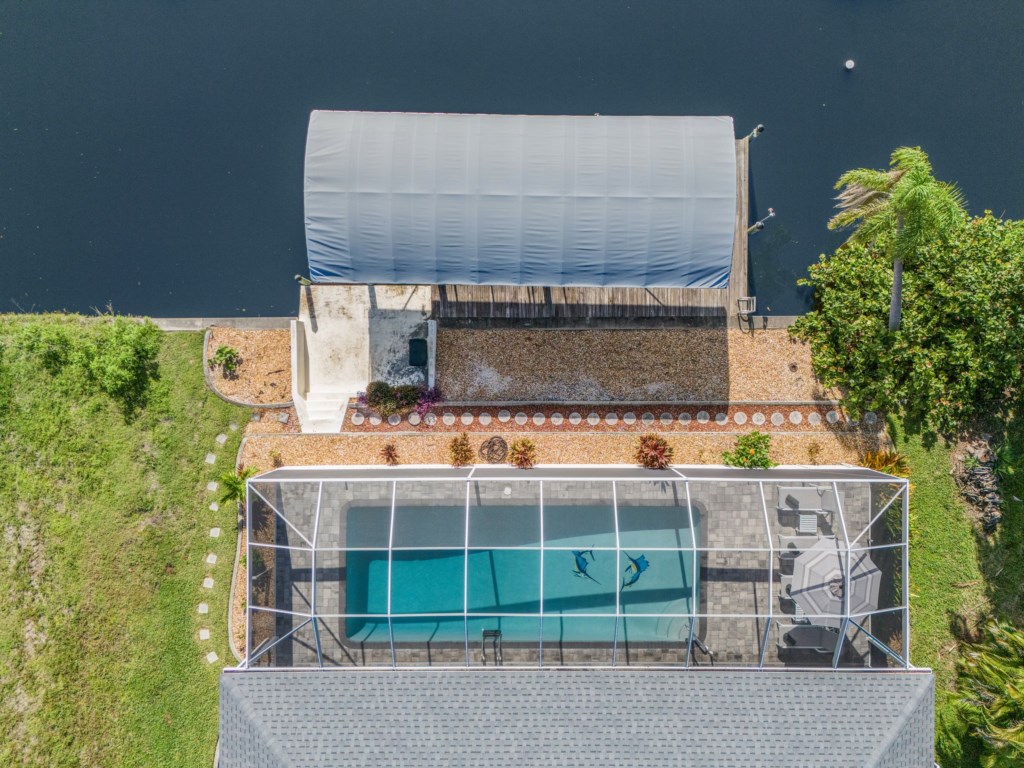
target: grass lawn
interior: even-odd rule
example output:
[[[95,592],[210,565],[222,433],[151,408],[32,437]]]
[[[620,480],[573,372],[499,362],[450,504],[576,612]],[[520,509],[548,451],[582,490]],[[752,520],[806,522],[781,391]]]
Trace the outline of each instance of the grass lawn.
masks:
[[[235,512],[230,508],[211,513],[206,483],[232,467],[248,412],[223,402],[204,387],[200,334],[163,334],[158,379],[151,384],[147,404],[131,419],[105,394],[96,391],[68,369],[54,376],[44,371],[37,359],[13,349],[17,329],[29,322],[87,324],[102,320],[59,316],[27,318],[0,315],[0,568],[0,764],[7,766],[211,766],[217,731],[217,678],[221,665],[235,663],[228,647],[226,611],[235,537]],[[200,626],[211,628],[212,641],[197,641]],[[196,615],[199,601],[210,603],[209,617]],[[208,575],[215,579],[215,589],[203,590],[200,583]],[[213,649],[221,660],[210,666],[203,656]],[[225,531],[219,539],[208,538],[213,525]],[[226,432],[228,443],[218,448],[214,437]],[[204,563],[209,551],[219,556],[215,566]],[[217,455],[215,466],[203,462],[209,451]]]
[[[912,475],[911,510],[910,593],[912,640],[911,655],[914,665],[933,668],[936,677],[937,755],[943,768],[979,766],[980,744],[967,731],[954,706],[957,657],[960,653],[959,638],[992,612],[998,616],[1020,622],[1023,594],[1019,585],[1024,582],[1024,538],[1021,534],[1024,508],[1014,497],[1022,494],[1020,471],[1003,489],[1007,505],[1003,524],[995,538],[982,537],[966,513],[950,472],[952,448],[941,441],[929,446],[919,436],[909,435],[891,420],[888,427],[897,449],[908,457]],[[1017,430],[1008,430],[1017,442],[1021,439]]]

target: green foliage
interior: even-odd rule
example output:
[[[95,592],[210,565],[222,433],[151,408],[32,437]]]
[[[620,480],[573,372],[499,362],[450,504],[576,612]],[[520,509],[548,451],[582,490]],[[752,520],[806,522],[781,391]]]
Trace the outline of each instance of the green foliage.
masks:
[[[220,367],[222,372],[222,376],[226,378],[234,377],[241,363],[241,357],[238,351],[231,347],[224,345],[220,345],[213,356],[208,359],[208,364],[211,369]]]
[[[412,411],[419,401],[422,389],[415,385],[404,385],[392,386],[382,381],[375,381],[368,384],[365,396],[365,404],[384,418],[394,414],[404,415]]]
[[[462,467],[471,465],[473,463],[474,453],[467,434],[464,432],[452,439],[449,445],[449,456],[450,464],[454,467]]]
[[[535,465],[537,452],[536,446],[534,442],[527,438],[521,438],[512,442],[510,446],[508,455],[510,464],[520,469],[530,469]]]
[[[220,500],[221,504],[231,503],[240,504],[245,502],[247,481],[259,472],[258,468],[250,466],[236,471],[225,471],[219,478],[223,490]]]
[[[968,647],[959,662],[961,699],[961,712],[974,731],[982,740],[986,748],[980,760],[983,768],[1013,768],[1024,764],[1024,631],[1003,622],[991,622],[985,627],[983,641]]]
[[[888,332],[885,320],[886,295],[892,269],[878,254],[887,247],[880,241],[875,247],[847,246],[810,268],[810,277],[799,283],[815,288],[815,308],[792,325],[790,334],[811,344],[813,371],[824,386],[844,389],[844,405],[855,418],[867,410],[903,411],[913,425],[952,434],[978,415],[1001,414],[1020,397],[1024,375],[1019,352],[1024,346],[1024,221],[1001,221],[987,213],[949,234],[945,242],[925,246],[915,265],[906,272],[903,299],[903,322],[899,332]]]
[[[770,458],[771,436],[756,430],[738,437],[734,451],[725,451],[722,455],[723,462],[729,466],[745,468],[769,468],[776,465]]]
[[[205,486],[233,461],[242,433],[227,430],[228,422],[244,422],[248,412],[221,400],[204,385],[201,334],[162,334],[157,358],[162,376],[150,382],[146,400],[133,419],[125,420],[121,407],[69,356],[63,366],[48,372],[42,355],[19,347],[26,338],[64,341],[67,352],[90,348],[112,323],[108,318],[0,316],[0,530],[14,534],[0,539],[0,570],[5,588],[0,591],[0,700],[17,706],[0,707],[0,764],[7,766],[211,766],[217,737],[218,673],[232,657],[227,642],[228,578],[217,578],[215,587],[202,595],[211,608],[201,625],[196,614],[197,586],[209,572],[204,555],[212,551],[229,569],[236,542],[234,535],[208,538],[209,527],[234,532],[235,510],[208,511]],[[219,432],[230,433],[213,467],[202,460]],[[195,637],[200,625],[211,629],[211,640],[200,642]],[[202,655],[214,650],[223,661],[206,665]]]
[[[674,449],[668,443],[666,439],[658,435],[652,433],[643,435],[639,438],[637,448],[634,456],[636,463],[646,468],[653,469],[666,469],[670,464],[674,455]]]

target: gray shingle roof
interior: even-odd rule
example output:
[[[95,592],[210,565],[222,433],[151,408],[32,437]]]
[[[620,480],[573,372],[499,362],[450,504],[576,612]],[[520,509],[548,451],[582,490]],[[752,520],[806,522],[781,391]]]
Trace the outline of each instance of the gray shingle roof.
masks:
[[[637,669],[401,670],[299,670],[226,672],[221,677],[220,768],[278,768],[308,766],[563,766],[571,762],[593,768],[628,765],[733,768],[764,766],[856,768],[930,768],[933,764],[933,677],[928,671],[871,673],[641,670]]]

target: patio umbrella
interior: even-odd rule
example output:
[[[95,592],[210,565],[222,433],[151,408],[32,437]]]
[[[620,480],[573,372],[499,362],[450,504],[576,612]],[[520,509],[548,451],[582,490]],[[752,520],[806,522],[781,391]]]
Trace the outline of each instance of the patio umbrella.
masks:
[[[855,616],[877,609],[881,575],[881,571],[866,552],[854,551],[848,555],[846,548],[840,545],[834,537],[822,537],[815,545],[801,553],[795,560],[791,595],[807,614],[811,622],[839,628],[843,620],[832,618],[816,618],[816,614],[833,614]],[[846,567],[849,559],[849,594],[844,602],[844,592],[846,585]]]

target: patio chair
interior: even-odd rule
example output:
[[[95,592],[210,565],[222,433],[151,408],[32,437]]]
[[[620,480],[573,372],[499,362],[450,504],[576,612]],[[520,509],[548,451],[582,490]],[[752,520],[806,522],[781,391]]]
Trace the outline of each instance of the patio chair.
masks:
[[[794,557],[813,546],[818,542],[821,536],[813,535],[795,535],[777,534],[777,538],[779,543],[780,556]]]
[[[793,581],[793,576],[783,574],[780,579],[780,584],[778,592],[779,599],[783,601],[793,601],[795,600],[790,591]]]
[[[778,629],[777,648],[781,651],[811,651],[821,654],[833,654],[840,637],[838,633],[826,627],[812,624],[780,624],[776,625]]]

